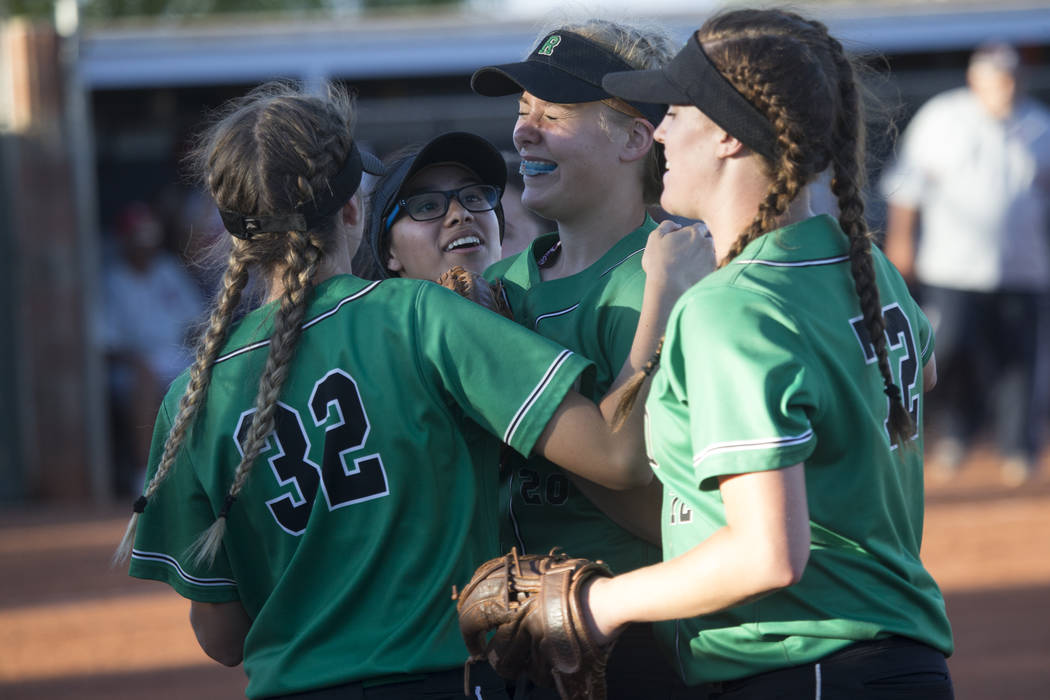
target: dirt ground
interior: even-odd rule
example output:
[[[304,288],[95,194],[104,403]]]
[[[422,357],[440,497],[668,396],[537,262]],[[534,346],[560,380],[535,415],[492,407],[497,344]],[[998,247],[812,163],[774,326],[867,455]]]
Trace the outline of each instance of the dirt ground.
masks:
[[[162,584],[129,579],[124,570],[110,569],[109,559],[126,521],[127,508],[81,510],[40,508],[0,509],[0,697],[6,700],[40,699],[119,700],[231,699],[243,696],[246,681],[240,668],[228,669],[211,661],[198,649],[187,620],[188,604]],[[1015,489],[1001,485],[995,461],[979,449],[969,459],[956,477],[945,483],[929,477],[923,559],[942,587],[955,634],[956,652],[949,660],[959,700],[1036,700],[1050,695],[1050,453],[1034,481]]]

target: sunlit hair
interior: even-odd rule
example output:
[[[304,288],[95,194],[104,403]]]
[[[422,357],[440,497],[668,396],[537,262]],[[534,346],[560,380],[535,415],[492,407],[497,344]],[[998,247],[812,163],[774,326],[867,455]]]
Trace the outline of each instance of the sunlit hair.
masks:
[[[776,139],[773,159],[763,159],[771,183],[750,225],[737,239],[720,262],[724,267],[755,239],[777,228],[779,220],[802,189],[831,165],[831,189],[837,201],[840,225],[848,238],[851,272],[866,327],[876,351],[878,365],[890,403],[889,430],[895,444],[907,445],[916,428],[903,403],[900,388],[894,383],[888,361],[885,328],[872,259],[873,239],[866,226],[861,190],[863,181],[864,127],[863,110],[855,71],[840,42],[829,35],[825,25],[782,10],[735,10],[711,17],[696,34],[710,60],[728,81],[772,123]]]
[[[293,83],[269,83],[227,104],[200,138],[187,160],[220,209],[258,216],[289,214],[329,189],[329,183],[342,166],[351,148],[355,101],[345,90],[333,85],[324,87],[321,95],[310,95]],[[212,560],[221,546],[227,513],[244,486],[254,462],[273,429],[275,407],[295,350],[315,274],[327,254],[337,249],[335,215],[308,230],[255,234],[249,241],[233,237],[220,289],[213,305],[208,326],[199,343],[186,390],[181,399],[155,473],[145,488],[114,559],[120,561],[131,552],[137,516],[168,476],[206,398],[213,364],[228,337],[234,314],[252,270],[265,280],[275,280],[273,292],[279,292],[266,364],[259,379],[254,415],[244,442],[243,454],[222,504],[217,506],[216,523],[193,545],[197,562]]]
[[[634,69],[639,70],[656,69],[671,61],[678,47],[663,28],[653,23],[633,23],[617,22],[601,19],[589,19],[549,25],[538,37],[534,46],[555,29],[565,29],[581,36],[612,51]],[[663,187],[662,178],[665,164],[663,145],[656,142],[645,158],[642,171],[643,197],[646,204],[658,203]],[[601,101],[606,107],[600,115],[602,129],[609,134],[614,127],[627,128],[635,117],[643,117],[632,106],[616,98]]]

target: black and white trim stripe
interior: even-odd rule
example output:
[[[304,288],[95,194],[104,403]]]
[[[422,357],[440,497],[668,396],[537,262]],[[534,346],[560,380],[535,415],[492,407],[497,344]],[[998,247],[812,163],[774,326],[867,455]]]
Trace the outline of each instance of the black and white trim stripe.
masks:
[[[694,455],[693,462],[694,467],[698,466],[703,460],[717,454],[784,447],[802,444],[811,439],[814,431],[810,429],[803,433],[795,436],[762,438],[711,444],[698,454]]]
[[[503,436],[503,442],[510,444],[515,433],[529,411],[551,383],[559,370],[573,353],[566,349],[557,356],[548,368],[539,382],[526,399],[511,420],[506,431]]]
[[[381,280],[374,282],[358,292],[342,299],[330,310],[310,320],[303,323],[301,327],[304,330],[337,313],[344,305],[362,297],[373,290],[380,284]],[[266,346],[271,342],[267,339],[240,348],[216,359],[214,364],[218,364],[232,358]]]
[[[630,253],[619,261],[614,264],[601,273],[600,277],[603,277],[624,263],[631,258],[635,256],[644,252],[645,248],[643,247]]]
[[[133,560],[149,561],[168,565],[176,571],[180,578],[189,583],[197,586],[212,587],[236,587],[237,584],[235,580],[223,578],[203,578],[190,575],[184,570],[175,558],[167,554],[156,552],[150,552],[134,549],[131,556]]]
[[[540,321],[550,318],[561,316],[570,313],[579,307],[581,303],[576,303],[570,307],[557,311],[544,314],[537,317],[534,323],[534,328],[538,329]]]
[[[732,264],[740,265],[749,264],[756,264],[774,267],[804,267],[830,265],[841,263],[849,260],[849,255],[845,255],[836,257],[801,261],[787,262],[757,259],[741,259],[734,260]]]
[[[564,309],[540,315],[534,320],[534,329],[538,329],[539,323],[543,320],[558,317],[570,313],[580,307],[580,302]],[[644,252],[644,247],[630,253],[601,273],[600,277],[604,277],[633,257]]]

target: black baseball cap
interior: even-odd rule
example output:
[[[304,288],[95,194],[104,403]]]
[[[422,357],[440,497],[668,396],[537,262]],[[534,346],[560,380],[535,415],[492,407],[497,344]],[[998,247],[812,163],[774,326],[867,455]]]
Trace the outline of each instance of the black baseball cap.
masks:
[[[485,96],[502,96],[526,91],[545,101],[562,104],[598,101],[615,97],[602,87],[602,79],[607,73],[632,70],[631,66],[622,58],[607,48],[580,35],[564,29],[559,29],[547,35],[536,47],[525,61],[484,67],[476,71],[471,78],[471,87],[477,94]],[[665,111],[664,105],[655,105],[645,101],[625,100],[654,125],[659,123]]]
[[[414,175],[429,166],[447,163],[460,165],[472,171],[479,179],[481,183],[497,187],[501,194],[505,188],[507,179],[507,167],[503,156],[493,144],[481,136],[466,132],[448,132],[435,137],[417,150],[393,162],[372,193],[369,225],[366,238],[379,272],[385,271],[385,247],[389,231],[387,219],[393,210],[403,185]],[[501,241],[504,233],[504,218],[501,205],[497,203],[495,208]]]
[[[770,159],[774,159],[776,136],[772,123],[731,84],[721,72],[711,63],[694,33],[689,41],[668,64],[657,70],[609,73],[602,80],[603,88],[622,99],[677,105],[694,105],[720,127],[753,150]]]

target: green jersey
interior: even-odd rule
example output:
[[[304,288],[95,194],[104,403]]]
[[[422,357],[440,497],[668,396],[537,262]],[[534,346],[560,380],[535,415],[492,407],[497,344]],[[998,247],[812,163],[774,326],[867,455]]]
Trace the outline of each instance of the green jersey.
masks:
[[[950,654],[952,639],[942,595],[919,559],[923,520],[922,369],[934,351],[931,328],[897,272],[877,248],[872,253],[887,330],[890,368],[919,430],[906,447],[891,444],[887,428],[889,405],[850,275],[847,240],[833,218],[818,216],[758,238],[728,265],[698,283],[678,301],[670,317],[662,359],[646,404],[646,436],[655,472],[665,488],[662,530],[665,560],[684,554],[726,524],[717,476],[771,470],[804,463],[811,531],[810,561],[799,583],[760,599],[715,614],[658,625],[663,639],[676,653],[687,684],[738,678],[813,661],[855,641],[902,634]]]
[[[590,267],[572,276],[543,282],[537,260],[559,240],[557,232],[540,237],[525,251],[493,264],[485,273],[487,280],[501,279],[516,321],[593,361],[597,369],[592,381],[584,379],[579,391],[596,402],[606,393],[627,359],[637,326],[646,279],[640,263],[648,235],[656,225],[648,216],[643,225],[623,238]],[[500,500],[500,538],[504,550],[516,545],[521,552],[545,553],[557,545],[570,554],[603,560],[618,573],[659,561],[659,550],[615,524],[578,490],[561,468],[537,455],[524,461],[512,455],[504,463]]]
[[[497,437],[527,455],[566,393],[590,364],[583,358],[431,282],[396,279],[370,283],[344,274],[316,287],[277,407],[274,430],[229,515],[223,548],[213,564],[196,566],[184,552],[216,518],[238,463],[267,354],[274,304],[260,308],[237,325],[214,367],[207,397],[170,474],[141,515],[130,571],[133,576],[164,581],[185,597],[204,602],[240,601],[253,620],[243,649],[250,698],[289,693],[384,676],[456,668],[467,656],[449,591],[468,582],[479,563],[499,555],[495,519]],[[171,386],[157,420],[149,472],[152,477],[188,377],[184,375]]]

